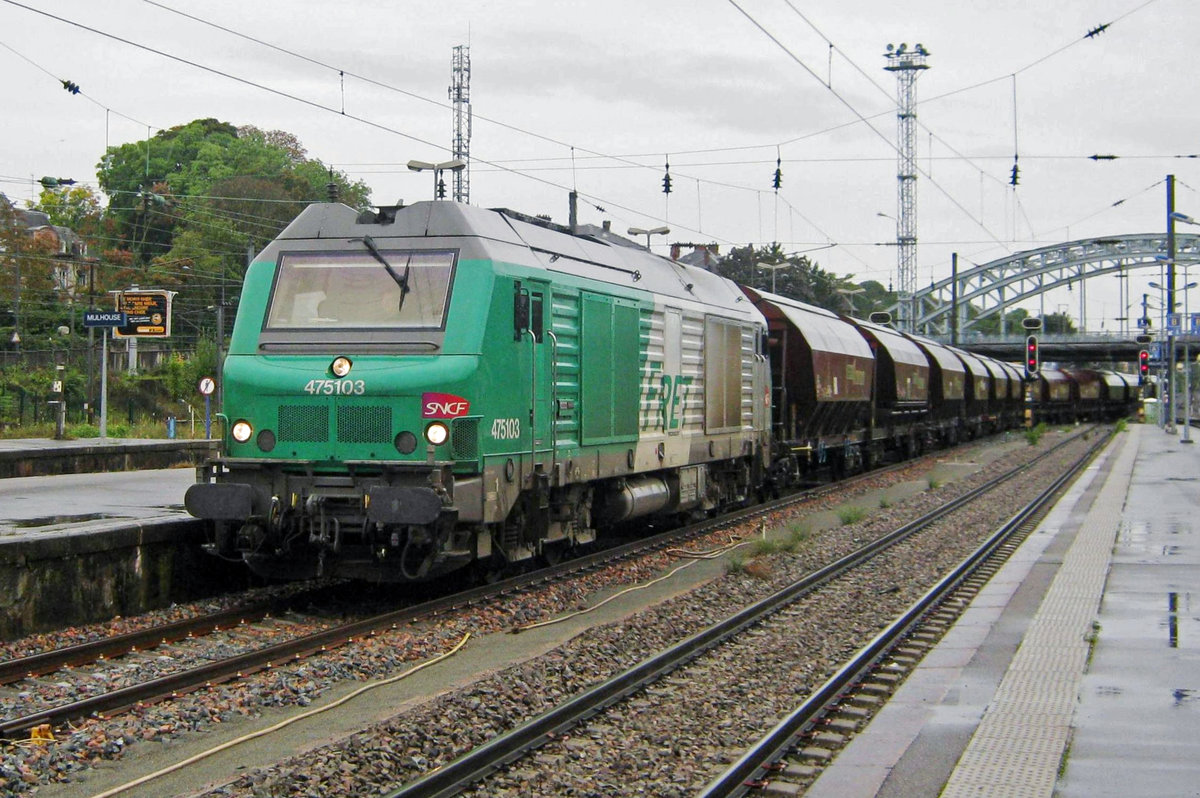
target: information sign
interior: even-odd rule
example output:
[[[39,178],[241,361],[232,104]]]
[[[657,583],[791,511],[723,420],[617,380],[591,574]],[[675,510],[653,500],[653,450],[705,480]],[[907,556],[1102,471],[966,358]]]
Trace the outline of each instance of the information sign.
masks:
[[[173,292],[162,290],[135,290],[116,293],[116,310],[128,316],[125,324],[114,328],[114,335],[119,338],[145,337],[150,338],[170,337],[171,323],[170,309]]]
[[[111,327],[124,326],[129,322],[125,313],[110,311],[96,311],[92,310],[84,312],[83,322],[85,327]]]

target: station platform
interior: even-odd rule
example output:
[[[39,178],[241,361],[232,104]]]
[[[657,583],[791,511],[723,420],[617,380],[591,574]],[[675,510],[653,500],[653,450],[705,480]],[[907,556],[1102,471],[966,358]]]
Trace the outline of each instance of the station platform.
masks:
[[[1200,596],[1200,448],[1152,425],[1132,425],[1111,442],[885,706],[804,794],[809,798],[1036,796],[1074,798],[1105,796],[1200,796],[1200,607],[1192,608],[1190,599]]]
[[[203,522],[189,516],[182,505],[186,488],[196,481],[195,469],[184,463],[182,467],[93,473],[68,473],[0,479],[0,597],[0,638],[9,639],[51,629],[109,619],[115,615],[129,615],[206,593],[213,580],[217,560],[199,550],[206,537]],[[40,452],[62,452],[61,441],[53,441]],[[9,447],[8,453],[30,451]]]
[[[0,478],[23,477],[76,473],[87,473],[165,468],[183,464],[197,464],[217,454],[218,441],[209,439],[180,439],[91,438],[70,440],[42,438],[0,439]]]

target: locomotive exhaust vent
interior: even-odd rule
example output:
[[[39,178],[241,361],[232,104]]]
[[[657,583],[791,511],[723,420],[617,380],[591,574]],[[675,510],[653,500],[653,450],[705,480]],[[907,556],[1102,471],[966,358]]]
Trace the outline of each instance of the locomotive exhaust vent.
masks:
[[[393,437],[391,408],[387,406],[338,406],[337,411],[337,437],[339,442],[350,443],[390,443]]]
[[[303,406],[281,405],[278,412],[278,440],[289,442],[327,442],[329,431],[329,408],[325,406]]]

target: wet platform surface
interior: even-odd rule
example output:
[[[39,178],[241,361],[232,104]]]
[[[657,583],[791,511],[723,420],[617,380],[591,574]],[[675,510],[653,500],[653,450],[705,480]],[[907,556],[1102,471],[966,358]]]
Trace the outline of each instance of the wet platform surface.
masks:
[[[190,518],[183,507],[183,497],[188,486],[195,482],[195,468],[184,467],[125,472],[71,474],[0,479],[0,544],[16,538],[74,530],[95,530],[161,518]]]
[[[0,439],[0,479],[31,476],[166,468],[182,464],[198,464],[217,454],[217,441],[206,439],[145,439],[99,438],[64,440],[44,438]]]
[[[1200,796],[1200,605],[1200,550],[1194,536],[1200,521],[1200,446],[1185,444],[1154,426],[1135,425],[1116,437],[1003,569],[991,581],[962,618],[903,685],[882,713],[847,748],[805,795],[818,798],[921,796]]]

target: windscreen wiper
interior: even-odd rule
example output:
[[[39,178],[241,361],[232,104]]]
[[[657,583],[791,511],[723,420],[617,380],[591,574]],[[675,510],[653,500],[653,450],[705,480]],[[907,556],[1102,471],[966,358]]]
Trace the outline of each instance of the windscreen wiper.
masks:
[[[363,236],[362,241],[373,257],[381,263],[392,278],[401,288],[401,295],[397,312],[402,312],[405,297],[410,291],[408,280],[412,256],[410,252],[405,264],[403,275],[397,273],[393,267],[384,257],[370,236]]]

